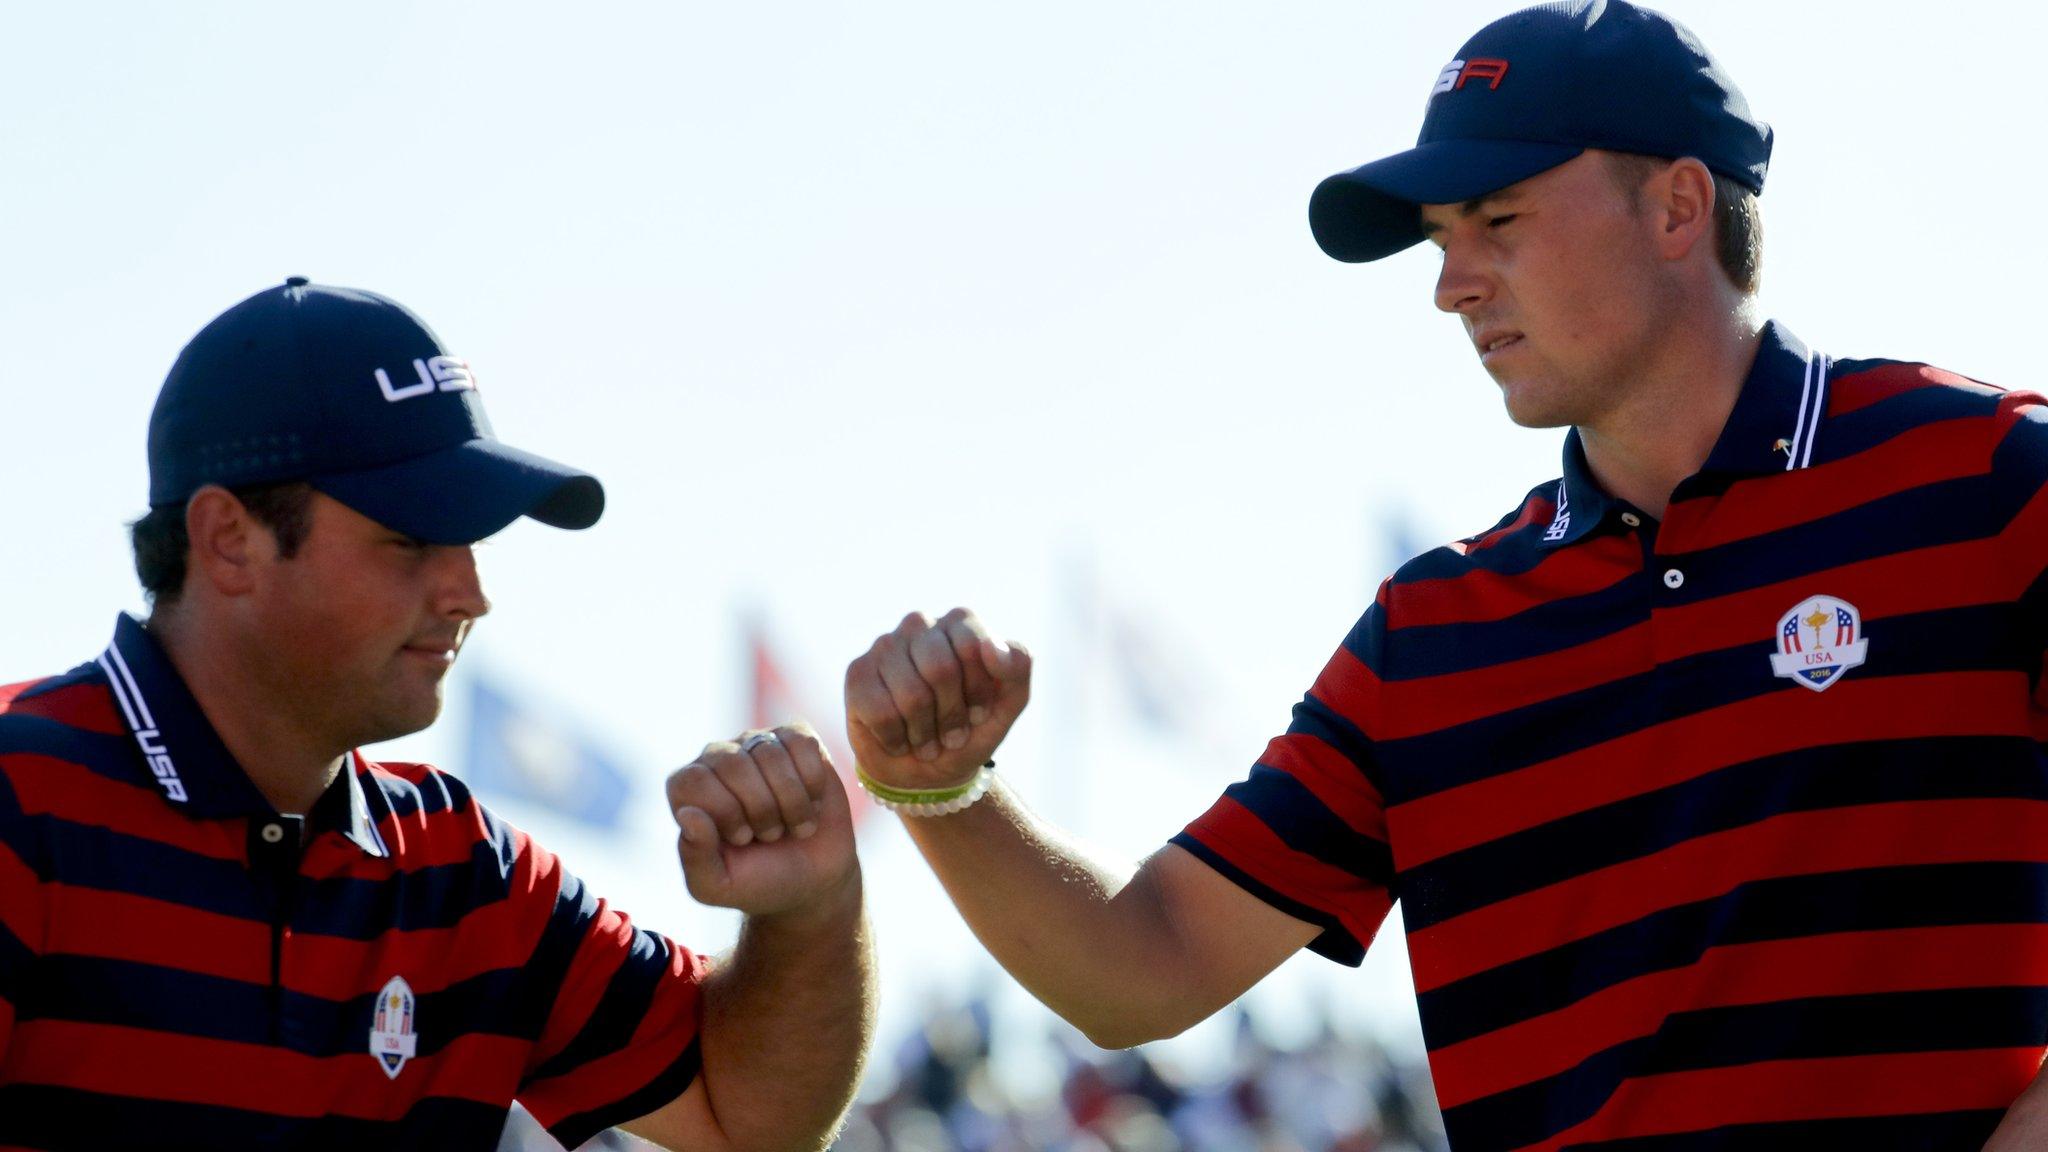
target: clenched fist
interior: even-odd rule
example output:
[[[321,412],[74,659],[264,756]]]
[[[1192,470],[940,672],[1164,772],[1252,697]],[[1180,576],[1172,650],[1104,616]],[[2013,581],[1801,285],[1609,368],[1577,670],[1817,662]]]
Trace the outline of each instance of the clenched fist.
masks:
[[[1031,659],[1023,647],[994,638],[972,612],[957,608],[935,621],[923,613],[912,613],[848,667],[845,688],[849,740],[860,766],[875,780],[895,788],[918,790],[950,788],[966,782],[994,751],[1028,703]]]
[[[810,727],[801,723],[742,734],[739,740],[709,743],[699,757],[667,778],[667,796],[680,831],[679,852],[688,890],[698,902],[737,909],[751,915],[787,911],[839,890],[857,870],[851,821],[845,793],[824,746]]]

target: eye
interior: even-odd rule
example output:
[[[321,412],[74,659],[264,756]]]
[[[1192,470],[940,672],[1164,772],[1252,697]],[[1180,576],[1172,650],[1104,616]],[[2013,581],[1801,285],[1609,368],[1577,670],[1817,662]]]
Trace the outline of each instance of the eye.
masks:
[[[1490,228],[1499,228],[1516,219],[1519,214],[1509,213],[1500,215],[1489,217],[1486,224]]]

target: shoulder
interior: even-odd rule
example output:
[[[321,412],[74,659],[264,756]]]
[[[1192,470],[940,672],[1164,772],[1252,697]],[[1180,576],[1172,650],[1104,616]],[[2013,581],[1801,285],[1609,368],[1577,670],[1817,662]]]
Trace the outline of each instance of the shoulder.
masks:
[[[1911,455],[1981,453],[1979,467],[1996,483],[2016,482],[2030,490],[2048,479],[2048,400],[2038,393],[2001,387],[1920,362],[1873,359],[1835,361],[1831,375],[1822,455],[1840,461],[1884,445],[1911,446]]]
[[[1994,408],[2006,389],[1922,362],[1876,358],[1868,359],[1839,359],[1831,362],[1828,385],[1827,416],[1832,419],[1871,409],[1902,423],[1981,414]]]
[[[1490,527],[1428,550],[1403,563],[1381,588],[1378,605],[1394,624],[1414,624],[1428,619],[1445,595],[1465,596],[1481,587],[1500,588],[1527,574],[1555,551],[1561,481],[1553,478],[1534,486]]]
[[[1972,432],[1980,431],[1994,444],[2031,410],[2044,403],[2038,394],[2004,388],[1921,362],[1884,359],[1833,360],[1826,402],[1825,456],[1839,459],[1875,447],[1903,434],[1934,425],[1945,425]]]
[[[103,674],[97,663],[88,662],[63,673],[0,686],[0,725],[18,724],[27,717],[95,731],[116,732],[121,730],[120,720]]]
[[[390,853],[393,866],[403,873],[451,866],[488,871],[499,878],[486,887],[515,881],[539,888],[574,885],[550,850],[483,804],[460,778],[430,764],[363,760],[366,789],[373,785],[380,799],[372,799],[373,817]]]
[[[110,803],[119,803],[132,788],[120,770],[133,747],[96,665],[87,664],[63,674],[0,686],[0,845],[30,864],[39,859],[51,816],[89,824],[101,818]]]
[[[518,860],[535,849],[523,832],[507,823],[481,803],[459,778],[430,764],[374,761],[365,757],[365,789],[374,788],[373,812],[396,867],[405,869],[495,858],[501,870],[509,872]]]
[[[367,770],[368,782],[373,782],[386,799],[396,817],[462,817],[478,807],[475,799],[467,787],[457,778],[431,765],[421,763],[371,760],[365,757],[363,763]]]
[[[1341,644],[1337,662],[1349,668],[1354,660],[1376,679],[1395,674],[1386,664],[1390,634],[1437,633],[1431,625],[1453,625],[1508,616],[1514,609],[1503,606],[1516,597],[1521,575],[1531,572],[1550,551],[1545,538],[1556,518],[1559,481],[1551,480],[1532,488],[1523,499],[1490,527],[1478,533],[1431,548],[1405,562],[1379,586],[1374,599]]]
[[[0,686],[0,781],[12,786],[32,777],[40,784],[78,777],[81,771],[122,777],[134,747],[99,666],[89,663],[61,674]]]

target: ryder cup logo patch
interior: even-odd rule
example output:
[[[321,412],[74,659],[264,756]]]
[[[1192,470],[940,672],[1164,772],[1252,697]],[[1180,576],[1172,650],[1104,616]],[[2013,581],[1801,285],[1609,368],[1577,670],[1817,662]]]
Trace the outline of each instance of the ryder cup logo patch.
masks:
[[[1818,596],[1805,600],[1781,617],[1776,635],[1778,650],[1771,658],[1773,673],[1817,692],[1832,686],[1846,671],[1865,662],[1868,642],[1863,635],[1861,617],[1854,606],[1834,597]]]
[[[377,1059],[388,1078],[395,1079],[404,1064],[415,1055],[417,1038],[414,1025],[415,997],[407,982],[402,977],[394,976],[378,995],[369,1037],[369,1051]]]

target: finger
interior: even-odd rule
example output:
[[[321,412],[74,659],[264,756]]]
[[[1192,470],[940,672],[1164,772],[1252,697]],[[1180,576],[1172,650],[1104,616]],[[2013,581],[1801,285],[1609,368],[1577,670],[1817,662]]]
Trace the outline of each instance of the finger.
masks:
[[[909,644],[911,661],[923,681],[932,689],[935,700],[935,719],[939,741],[946,749],[958,749],[968,741],[968,723],[960,664],[944,631],[938,628],[928,628],[912,638]]]
[[[772,842],[804,825],[814,824],[817,806],[805,785],[782,734],[785,729],[779,728],[766,734],[772,738],[750,742],[752,760],[767,785],[776,807],[777,821],[772,828],[756,830],[763,842]]]
[[[907,741],[919,759],[934,760],[938,754],[935,694],[918,674],[907,650],[907,640],[901,630],[882,639],[879,653],[878,670],[905,724]],[[905,619],[906,627],[914,619],[921,619],[921,614]]]
[[[698,759],[671,776],[668,789],[671,811],[691,807],[705,811],[715,822],[723,838],[729,843],[740,845],[752,841],[753,833],[744,807],[718,775],[714,765],[741,756],[735,743],[721,742],[708,745]]]
[[[728,842],[738,846],[758,839],[771,840],[779,838],[781,827],[778,803],[754,757],[761,749],[757,748],[718,758],[710,763],[718,779],[737,801],[744,814],[743,839],[728,835]]]
[[[808,795],[814,802],[821,800],[835,787],[840,787],[838,770],[832,760],[830,753],[814,729],[807,724],[801,722],[776,730],[794,763]]]
[[[845,694],[850,730],[855,724],[867,731],[884,752],[892,756],[906,756],[911,752],[906,724],[879,670],[881,648],[889,636],[877,640],[869,653],[851,663],[847,672]]]
[[[686,806],[675,809],[674,815],[680,829],[678,849],[687,885],[693,896],[701,900],[712,900],[722,895],[731,882],[723,857],[721,832],[713,816],[699,808]]]
[[[1033,659],[1023,644],[985,636],[980,645],[983,665],[993,677],[1007,684],[1027,682]]]
[[[980,653],[980,643],[990,637],[985,627],[972,612],[957,608],[940,619],[940,623],[960,665],[969,723],[975,725],[983,723],[990,714],[990,707],[1000,692],[1000,685],[989,672]]]
[[[796,823],[791,829],[792,835],[799,839],[808,837],[816,832],[829,793],[843,788],[828,752],[814,731],[806,725],[777,729],[799,777],[812,813],[809,819]]]

